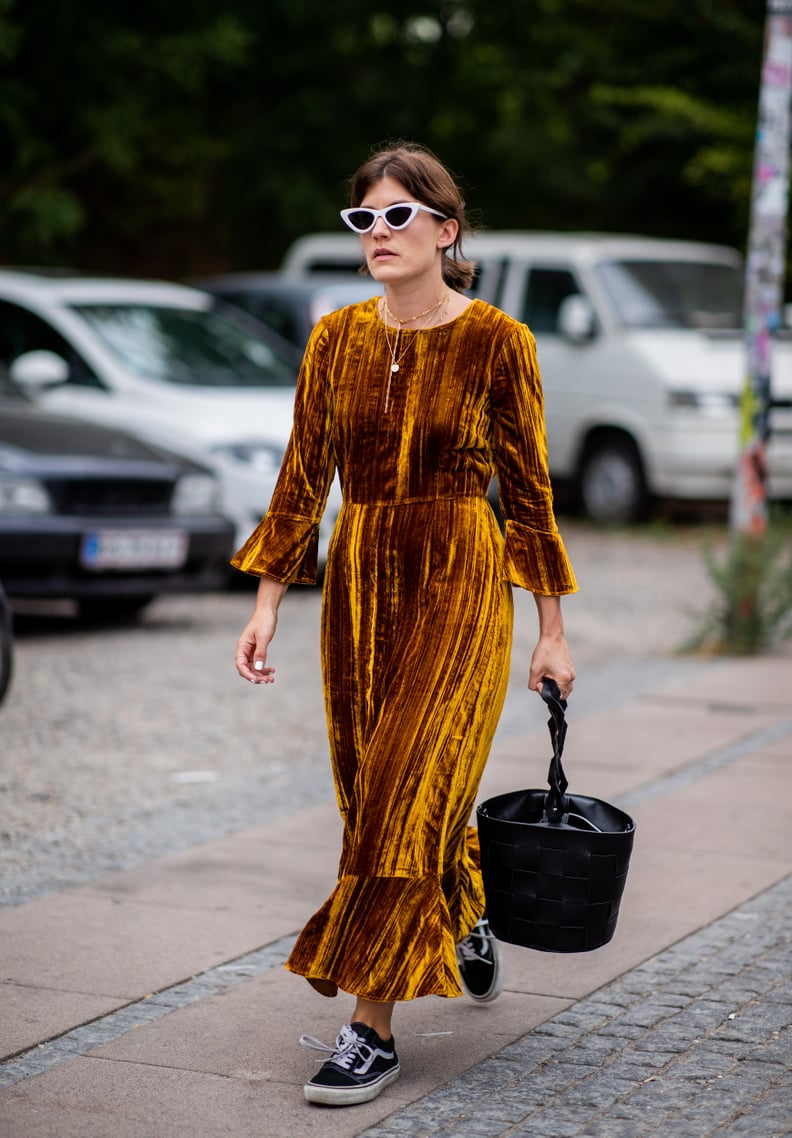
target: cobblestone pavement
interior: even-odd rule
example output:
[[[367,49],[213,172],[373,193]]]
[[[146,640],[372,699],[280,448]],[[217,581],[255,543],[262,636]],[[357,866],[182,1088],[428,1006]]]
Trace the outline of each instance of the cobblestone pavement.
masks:
[[[783,1138],[792,1132],[792,877],[570,1007],[473,1069],[361,1135],[365,1138],[662,1138]]]

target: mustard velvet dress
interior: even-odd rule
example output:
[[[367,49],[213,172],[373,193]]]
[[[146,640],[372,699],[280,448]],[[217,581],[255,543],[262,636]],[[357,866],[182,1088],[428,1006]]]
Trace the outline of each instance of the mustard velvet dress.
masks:
[[[554,520],[547,468],[542,392],[532,336],[525,326],[478,300],[452,322],[424,331],[402,332],[400,370],[392,375],[383,324],[374,298],[326,316],[313,331],[298,382],[293,433],[267,515],[232,561],[238,568],[289,583],[315,581],[318,525],[336,468],[344,500],[331,541],[324,582],[321,655],[333,774],[344,829],[337,887],[301,932],[287,965],[328,996],[341,990],[376,1002],[461,994],[455,949],[484,911],[476,831],[468,824],[505,695],[511,650],[512,583],[546,596],[575,592],[576,583]],[[486,496],[496,471],[505,519],[505,541]]]

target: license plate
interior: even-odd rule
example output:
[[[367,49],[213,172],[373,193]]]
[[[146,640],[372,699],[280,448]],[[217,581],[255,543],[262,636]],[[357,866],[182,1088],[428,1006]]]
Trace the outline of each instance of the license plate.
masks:
[[[188,548],[188,535],[181,531],[131,530],[103,530],[85,534],[82,540],[80,560],[83,567],[91,570],[144,569],[177,569],[184,565]]]

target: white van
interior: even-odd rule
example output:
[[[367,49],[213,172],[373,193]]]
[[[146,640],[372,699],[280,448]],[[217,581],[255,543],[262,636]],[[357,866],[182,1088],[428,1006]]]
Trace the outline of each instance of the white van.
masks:
[[[529,326],[535,334],[544,386],[551,472],[555,481],[575,487],[589,515],[600,522],[625,522],[645,517],[653,498],[725,502],[731,497],[738,455],[738,404],[746,367],[742,310],[743,271],[741,255],[733,249],[709,244],[607,234],[496,232],[477,235],[465,243],[465,253],[480,266],[472,294],[497,305]],[[783,332],[775,341],[773,357],[769,498],[792,499],[792,341]],[[316,234],[299,239],[287,254],[282,270],[290,276],[356,270],[362,261],[359,240],[352,234]]]

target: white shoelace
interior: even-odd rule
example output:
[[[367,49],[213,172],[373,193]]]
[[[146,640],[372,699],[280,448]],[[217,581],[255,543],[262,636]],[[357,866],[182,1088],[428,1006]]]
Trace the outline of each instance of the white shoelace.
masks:
[[[371,1053],[371,1048],[347,1025],[342,1025],[334,1047],[329,1046],[311,1035],[301,1035],[299,1041],[300,1045],[325,1053],[330,1054],[332,1061],[344,1069],[349,1070],[358,1057],[365,1058],[369,1056],[363,1052]]]
[[[458,948],[464,960],[477,962],[491,965],[493,961],[483,956],[467,939],[459,943]]]
[[[493,938],[491,933],[480,929],[478,923],[474,931],[456,946],[465,961],[474,961],[490,965],[494,963],[490,953],[483,955],[490,947],[490,942]],[[482,942],[482,950],[478,950],[474,945],[477,940]]]

